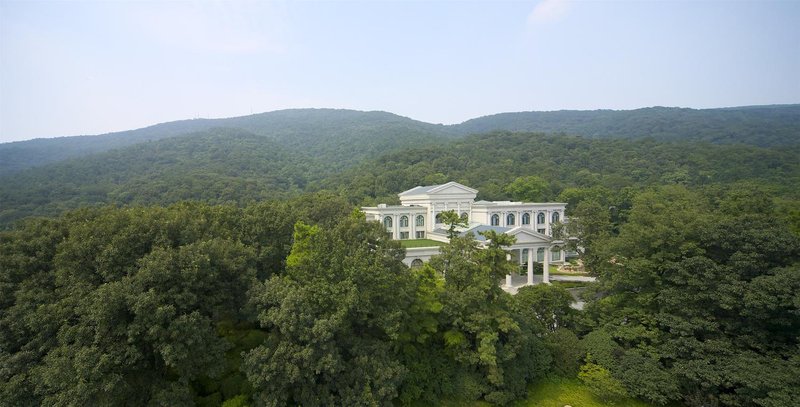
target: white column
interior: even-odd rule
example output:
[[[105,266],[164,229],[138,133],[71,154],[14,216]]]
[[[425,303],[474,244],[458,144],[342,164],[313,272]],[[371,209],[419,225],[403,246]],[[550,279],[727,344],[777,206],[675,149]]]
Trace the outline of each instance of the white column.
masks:
[[[543,270],[543,282],[547,284],[550,284],[549,279],[549,265],[550,249],[549,247],[545,247],[544,253]]]
[[[506,277],[506,286],[508,287],[512,287],[513,283],[512,280],[512,276],[511,274],[507,274]],[[507,254],[506,256],[506,260],[509,261],[511,260],[511,254]]]
[[[545,210],[545,234],[549,236],[553,236],[552,235],[550,227],[550,218],[551,214],[549,210]]]
[[[416,237],[416,214],[409,213],[407,216],[408,216],[409,220],[409,227],[410,231],[409,235],[409,239],[415,239]]]
[[[529,285],[533,285],[534,283],[533,270],[533,262],[534,256],[533,254],[535,249],[533,247],[529,247],[531,248],[528,248],[528,254],[527,277],[527,284]]]

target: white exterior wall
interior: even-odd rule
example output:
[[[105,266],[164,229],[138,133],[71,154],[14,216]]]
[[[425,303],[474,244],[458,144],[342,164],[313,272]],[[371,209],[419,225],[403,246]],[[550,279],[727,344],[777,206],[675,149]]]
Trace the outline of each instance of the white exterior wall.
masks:
[[[447,237],[430,234],[434,229],[445,227],[435,223],[435,218],[438,213],[453,210],[458,214],[468,213],[470,227],[481,225],[491,225],[491,218],[495,213],[501,218],[498,226],[515,228],[507,232],[519,236],[519,228],[533,232],[543,231],[532,241],[518,241],[515,249],[546,247],[552,243],[552,214],[558,211],[561,223],[566,221],[565,212],[566,203],[532,203],[501,201],[488,202],[484,201],[474,202],[478,191],[453,182],[429,187],[417,187],[399,194],[401,205],[370,207],[362,208],[368,220],[375,220],[382,224],[385,217],[389,216],[392,220],[392,239],[400,239],[400,232],[408,232],[408,239],[415,239],[417,230],[424,230],[426,238],[446,241]],[[439,247],[427,247],[425,248],[407,248],[404,262],[409,266],[414,259],[428,261],[432,255],[439,254]],[[416,226],[416,215],[424,215],[426,224],[421,228]],[[399,227],[400,218],[405,215],[409,217],[408,227]],[[525,213],[530,213],[530,223],[523,225],[522,218]],[[507,224],[507,214],[514,214],[514,225]],[[538,213],[543,213],[545,218],[543,223],[538,223]],[[546,260],[550,260],[548,249]],[[565,255],[562,251],[562,262]]]
[[[419,259],[424,262],[428,262],[432,256],[437,255],[441,252],[439,247],[424,247],[422,248],[410,248],[406,249],[406,257],[402,262],[408,266],[411,266],[411,264],[415,259]]]

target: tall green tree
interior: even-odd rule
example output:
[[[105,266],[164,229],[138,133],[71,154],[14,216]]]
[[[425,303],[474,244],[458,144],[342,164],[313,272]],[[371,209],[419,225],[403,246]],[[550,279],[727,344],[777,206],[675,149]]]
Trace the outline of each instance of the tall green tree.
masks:
[[[641,194],[634,203],[629,222],[621,228],[619,236],[607,240],[608,255],[600,273],[601,298],[586,308],[601,330],[608,332],[623,351],[616,353],[609,369],[624,383],[631,394],[661,403],[679,397],[688,405],[779,406],[797,397],[798,379],[789,372],[795,372],[800,334],[800,311],[797,293],[800,288],[800,239],[775,221],[772,213],[730,215],[712,211],[703,197],[679,187],[666,187]]]
[[[468,220],[462,217],[457,213],[453,209],[448,211],[442,212],[439,215],[442,223],[446,224],[448,226],[447,233],[449,240],[458,235],[457,227],[466,227],[468,224]]]
[[[528,202],[539,202],[546,201],[547,197],[546,192],[548,188],[548,183],[542,178],[538,176],[522,176],[517,178],[505,187],[504,191],[510,195],[516,200]]]
[[[536,335],[536,328],[513,310],[513,298],[499,288],[499,280],[514,267],[506,258],[507,254],[503,247],[514,242],[511,237],[501,234],[486,234],[490,242],[485,248],[480,248],[472,235],[452,238],[450,244],[442,247],[442,254],[431,259],[430,265],[443,275],[445,280],[442,296],[441,326],[445,353],[457,363],[451,377],[455,397],[471,400],[482,398],[493,403],[505,404],[525,394],[527,383],[547,370],[550,363],[550,355]]]
[[[299,222],[295,227],[294,242],[285,274],[273,277],[252,292],[252,304],[258,312],[258,319],[262,327],[270,332],[267,342],[246,354],[243,368],[253,386],[256,401],[261,404],[275,406],[288,404],[317,405],[383,405],[398,396],[398,389],[408,371],[402,363],[398,345],[407,331],[404,327],[409,317],[408,310],[415,299],[413,276],[401,261],[405,253],[398,243],[389,239],[379,225],[365,222],[363,213],[357,212],[330,228],[311,226]]]

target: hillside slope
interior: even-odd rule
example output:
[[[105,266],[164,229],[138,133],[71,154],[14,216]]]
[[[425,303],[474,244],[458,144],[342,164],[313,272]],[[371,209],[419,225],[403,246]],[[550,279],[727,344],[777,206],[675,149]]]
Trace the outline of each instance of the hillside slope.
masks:
[[[450,134],[444,126],[430,124],[384,112],[367,112],[332,109],[292,109],[224,119],[200,119],[169,122],[140,129],[95,136],[83,136],[42,139],[0,144],[0,176],[11,174],[26,169],[64,160],[137,144],[215,128],[231,128],[266,137],[283,146],[293,148],[306,155],[328,160],[332,167],[339,168],[358,162],[361,158],[382,153],[393,148],[435,143],[446,138]]]
[[[761,146],[787,146],[800,144],[800,105],[775,105],[702,110],[658,107],[624,111],[607,110],[503,113],[469,120],[460,124],[445,126],[422,122],[385,112],[367,112],[337,109],[290,109],[233,118],[184,120],[160,124],[140,129],[95,136],[83,136],[42,139],[0,144],[0,176],[12,174],[22,170],[85,155],[214,128],[235,128],[276,141],[280,145],[295,149],[301,154],[327,161],[332,169],[341,169],[394,149],[435,144],[470,134],[504,131],[563,133],[593,138],[651,138],[662,141],[684,139],[722,144],[740,143]]]
[[[328,159],[316,158],[281,145],[276,141],[238,129],[214,129],[184,136],[149,142],[30,169],[0,179],[0,226],[29,215],[53,215],[67,209],[96,204],[165,204],[188,199],[216,203],[232,202],[239,203],[286,197],[298,193],[325,189],[337,191],[356,204],[378,200],[393,200],[396,193],[416,185],[433,184],[454,180],[479,189],[482,199],[513,199],[504,189],[518,176],[536,175],[547,183],[539,198],[543,200],[561,199],[565,190],[601,187],[608,191],[673,183],[697,186],[751,181],[792,199],[798,199],[794,186],[800,183],[800,147],[769,148],[741,145],[718,145],[692,141],[664,142],[652,140],[588,139],[574,136],[503,132],[469,137],[440,144],[398,149],[367,159],[348,169],[333,171]]]
[[[167,204],[182,200],[200,200],[211,203],[242,202],[280,198],[288,191],[304,189],[310,173],[319,173],[314,161],[296,154],[272,140],[236,129],[213,129],[184,136],[149,142],[31,169],[0,179],[0,225],[30,215],[54,215],[64,210],[86,205],[110,203],[121,204]]]
[[[721,144],[746,144],[760,146],[783,146],[800,144],[800,105],[777,105],[710,109],[695,109],[656,107],[633,110],[616,110],[529,112],[504,113],[472,119],[453,127],[453,131],[463,134],[484,133],[494,131],[556,132],[592,138],[651,138],[663,141],[684,139]]]

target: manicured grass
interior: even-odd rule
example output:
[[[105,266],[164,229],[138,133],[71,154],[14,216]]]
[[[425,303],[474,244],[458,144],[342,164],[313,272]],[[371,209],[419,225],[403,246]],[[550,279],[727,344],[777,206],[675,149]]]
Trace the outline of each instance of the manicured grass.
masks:
[[[603,407],[607,406],[624,407],[656,407],[645,402],[630,398],[615,400],[613,403],[605,402],[596,397],[577,379],[551,378],[546,378],[530,387],[527,399],[513,404],[517,407],[561,407],[568,405],[575,407]]]
[[[406,248],[429,247],[433,247],[440,246],[444,245],[444,243],[428,239],[415,239],[413,240],[401,240],[400,242],[402,246]]]

